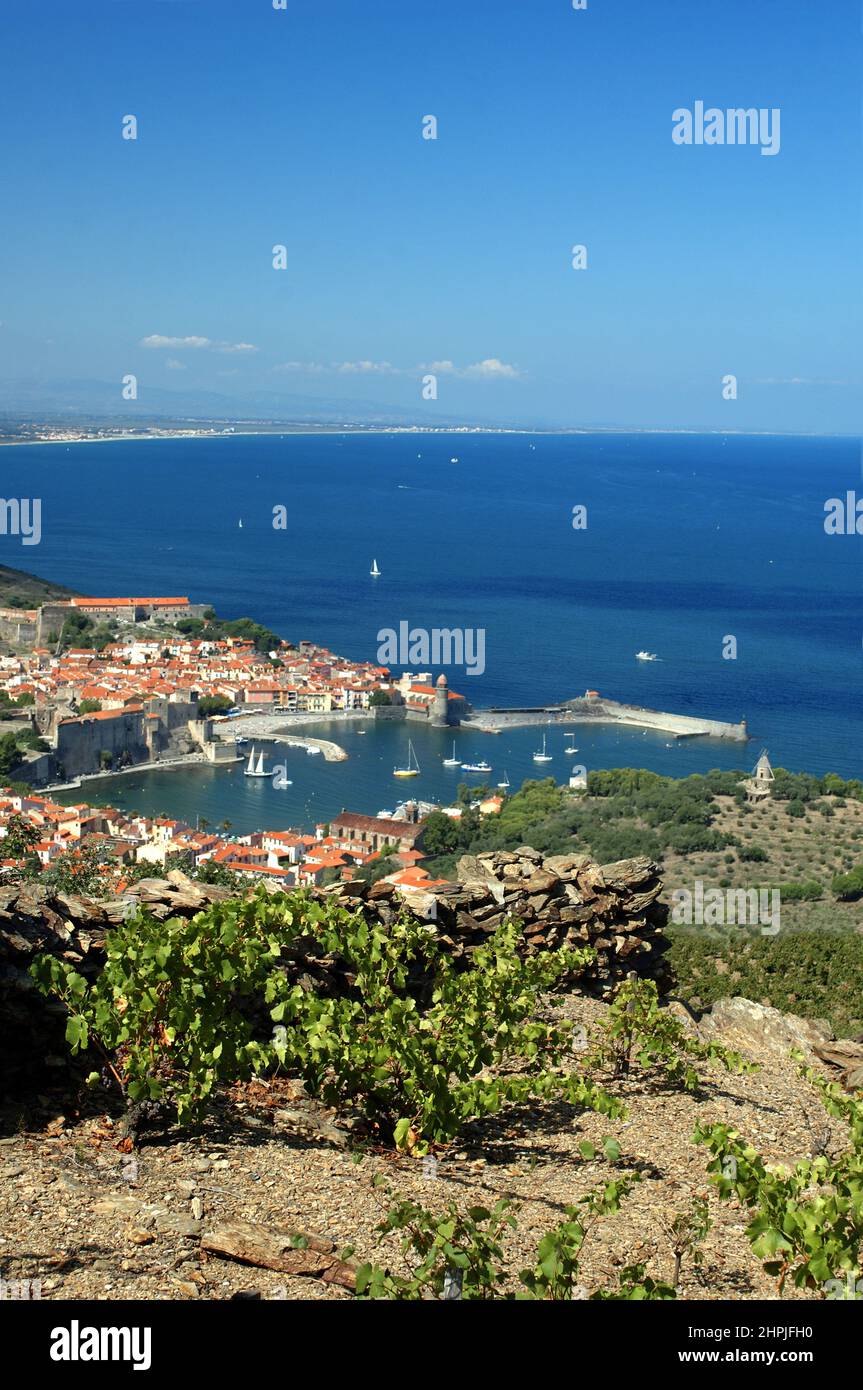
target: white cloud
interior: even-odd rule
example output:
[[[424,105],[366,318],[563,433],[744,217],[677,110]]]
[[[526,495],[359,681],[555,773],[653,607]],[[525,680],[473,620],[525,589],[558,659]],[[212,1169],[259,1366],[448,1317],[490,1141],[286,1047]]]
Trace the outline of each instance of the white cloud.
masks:
[[[154,349],[169,348],[180,348],[195,349],[208,348],[212,346],[211,342],[208,338],[197,336],[179,337],[154,334],[141,339],[141,346]]]
[[[295,373],[318,374],[323,373],[329,370],[324,364],[314,362],[291,361],[275,365],[272,370],[278,372]]]
[[[400,376],[414,377],[427,373],[451,376],[464,379],[486,380],[517,379],[524,375],[519,368],[495,358],[489,358],[465,367],[459,367],[449,359],[420,364],[414,367],[398,367],[387,361],[362,360],[337,362],[328,364],[312,361],[290,361],[274,366],[274,371],[304,374],[322,374]]]
[[[788,378],[755,378],[755,384],[774,385],[805,386],[846,386],[851,383],[846,379],[792,377]]]
[[[206,337],[194,335],[182,337],[153,334],[140,340],[140,345],[146,348],[153,349],[179,348],[188,349],[206,349],[221,352],[236,353],[254,352],[258,349],[251,344],[241,342],[236,344],[220,341],[213,341]]]
[[[458,370],[453,362],[449,360],[444,360],[425,364],[420,364],[419,370],[431,372],[437,375],[458,374]]]
[[[400,369],[387,362],[376,362],[368,360],[345,361],[326,364],[313,361],[290,361],[274,366],[273,371],[312,374],[365,374],[396,375],[403,374]]]
[[[519,369],[496,358],[489,358],[468,367],[464,370],[464,375],[470,377],[477,377],[489,379],[500,378],[514,379],[521,375]]]
[[[342,374],[377,374],[390,375],[399,374],[399,369],[395,368],[388,362],[377,362],[365,361],[348,362],[348,361],[335,364],[335,370]]]
[[[517,367],[507,364],[496,358],[490,358],[465,367],[459,367],[450,360],[444,360],[420,365],[419,371],[470,379],[514,379],[524,375]]]

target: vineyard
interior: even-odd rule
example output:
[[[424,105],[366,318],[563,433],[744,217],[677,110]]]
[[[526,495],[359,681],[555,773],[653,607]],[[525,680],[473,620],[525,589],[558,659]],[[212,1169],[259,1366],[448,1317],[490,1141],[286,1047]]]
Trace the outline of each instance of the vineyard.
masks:
[[[777,1046],[768,1032],[734,1048],[622,961],[612,986],[596,990],[596,945],[540,942],[508,915],[466,948],[454,953],[434,923],[404,909],[381,916],[337,894],[268,894],[216,901],[189,915],[159,916],[138,905],[106,933],[102,969],[84,972],[61,952],[38,952],[28,968],[33,987],[60,1017],[79,1088],[64,1109],[37,1124],[24,1114],[0,1153],[23,1249],[44,1250],[39,1276],[58,1297],[85,1297],[99,1276],[125,1297],[225,1297],[250,1292],[269,1298],[637,1300],[855,1297],[863,1287],[863,1103],[834,1083],[814,1056]],[[535,884],[538,866],[522,862]]]

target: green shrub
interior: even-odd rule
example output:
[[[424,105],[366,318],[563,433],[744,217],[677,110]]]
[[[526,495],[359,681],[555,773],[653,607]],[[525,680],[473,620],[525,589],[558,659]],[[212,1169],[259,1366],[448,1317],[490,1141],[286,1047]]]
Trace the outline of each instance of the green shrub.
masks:
[[[451,1202],[443,1213],[433,1213],[403,1199],[393,1208],[378,1229],[381,1236],[403,1230],[402,1252],[413,1257],[414,1267],[409,1276],[396,1276],[377,1265],[365,1264],[357,1272],[356,1287],[359,1297],[400,1300],[440,1298],[566,1301],[586,1296],[578,1284],[580,1256],[586,1239],[597,1219],[616,1212],[640,1175],[631,1173],[565,1207],[565,1219],[544,1235],[538,1244],[534,1266],[519,1273],[520,1290],[508,1293],[502,1288],[511,1278],[505,1263],[504,1238],[516,1225],[510,1200],[500,1199],[491,1210],[478,1206],[463,1211]],[[643,1265],[628,1266],[619,1273],[617,1287],[590,1295],[595,1300],[674,1299],[675,1288],[647,1276]]]
[[[657,988],[652,980],[630,978],[618,987],[606,1021],[602,1024],[597,1037],[598,1047],[588,1060],[595,1065],[610,1064],[616,1076],[628,1076],[634,1061],[645,1069],[658,1068],[666,1081],[692,1091],[697,1089],[700,1078],[691,1060],[717,1060],[729,1071],[740,1072],[757,1070],[756,1066],[744,1062],[740,1055],[716,1043],[704,1044],[688,1036],[681,1022],[666,1009],[660,1007]]]
[[[836,875],[831,881],[831,890],[836,897],[841,900],[854,900],[863,895],[863,864],[844,874]]]
[[[863,1027],[863,934],[838,928],[831,920],[831,911],[825,911],[823,924],[817,907],[811,930],[783,928],[777,936],[726,934],[675,927],[669,930],[671,946],[666,958],[676,978],[676,993],[707,1010],[718,998],[732,994],[767,1003],[778,1009],[809,1017],[826,1018],[839,1036],[853,1035]],[[720,974],[716,960],[721,960],[726,967]]]
[[[822,899],[824,895],[824,891],[821,885],[812,879],[804,882],[787,882],[780,885],[781,898],[788,901],[816,901]]]
[[[128,1102],[154,1101],[171,1106],[181,1124],[200,1118],[217,1084],[247,1077],[271,1064],[272,1049],[255,1038],[247,1006],[260,996],[282,945],[252,904],[220,904],[190,920],[175,917],[163,923],[146,914],[137,914],[107,933],[105,966],[94,984],[88,984],[68,963],[49,956],[38,957],[30,970],[40,989],[58,996],[68,1007],[66,1038],[74,1054],[93,1045],[109,1067]]]
[[[67,1039],[74,1053],[94,1044],[130,1102],[147,1100],[172,1106],[181,1124],[201,1118],[216,1086],[282,1065],[303,1078],[309,1092],[340,1110],[359,1108],[376,1135],[409,1151],[424,1153],[432,1142],[453,1138],[467,1121],[497,1112],[505,1103],[555,1095],[611,1115],[623,1108],[593,1083],[561,1066],[572,1049],[573,1025],[535,1022],[540,994],[568,972],[585,968],[594,952],[544,952],[525,960],[518,954],[519,930],[505,923],[460,971],[427,926],[407,914],[386,927],[347,910],[330,897],[321,903],[302,893],[273,899],[261,892],[253,899],[216,903],[190,920],[178,918],[162,923],[139,914],[108,933],[106,964],[91,986],[66,962],[42,956],[31,969],[40,988],[61,998],[68,1007]],[[298,952],[339,961],[345,972],[346,990],[335,997],[323,986],[291,984],[279,964],[283,956]],[[272,1038],[263,1040],[255,1022],[266,1009],[275,1027]]]
[[[804,1073],[818,1089],[828,1113],[849,1123],[850,1146],[834,1158],[824,1154],[797,1162],[793,1167],[766,1164],[754,1148],[741,1141],[737,1132],[724,1125],[697,1126],[694,1137],[714,1154],[709,1166],[721,1198],[736,1197],[750,1212],[751,1220],[746,1232],[755,1255],[762,1260],[765,1270],[778,1279],[780,1292],[789,1277],[797,1288],[820,1289],[825,1297],[843,1297],[845,1288],[857,1288],[863,1266],[863,1201],[863,1098],[846,1096],[838,1086],[809,1071]]]
[[[449,1140],[470,1120],[497,1112],[505,1103],[558,1094],[578,1105],[589,1106],[607,1114],[619,1113],[621,1106],[579,1074],[562,1072],[561,1063],[571,1049],[573,1025],[535,1022],[540,994],[567,973],[583,969],[593,957],[593,952],[547,951],[525,960],[517,954],[520,930],[506,922],[472,955],[468,969],[460,971],[424,925],[408,915],[387,927],[341,914],[333,923],[321,919],[312,929],[317,946],[345,961],[353,986],[349,996],[334,997],[288,985],[282,975],[271,976],[266,993],[274,1022],[285,1025],[275,1047],[280,1060],[302,1077],[309,1092],[339,1110],[357,1105],[380,1138],[410,1152],[426,1153],[431,1143]],[[427,978],[428,1005],[423,1009],[410,989],[411,973]],[[495,1067],[495,1076],[480,1074]]]

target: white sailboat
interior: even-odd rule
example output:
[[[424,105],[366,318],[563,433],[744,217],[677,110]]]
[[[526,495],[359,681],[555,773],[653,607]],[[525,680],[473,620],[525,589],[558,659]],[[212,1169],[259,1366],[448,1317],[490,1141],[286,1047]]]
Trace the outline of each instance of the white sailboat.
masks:
[[[509,789],[510,785],[510,780],[507,772],[505,769],[504,774],[504,779],[497,784],[498,788],[503,790]]]
[[[393,770],[393,775],[397,777],[412,777],[420,774],[420,768],[413,747],[412,743],[409,739],[408,752],[408,761],[406,767],[400,768],[396,766]]]
[[[382,571],[378,568],[376,557],[372,562],[370,570],[370,575],[373,577],[379,577]]]
[[[570,744],[564,748],[564,753],[568,755],[572,755],[577,754],[579,750],[577,746]]]
[[[460,762],[460,761],[455,752],[455,741],[453,741],[451,756],[446,757],[442,760],[443,766],[450,767],[458,767]]]
[[[264,755],[262,750],[258,755],[257,760],[255,758],[255,750],[253,746],[249,756],[249,761],[244,774],[245,776],[250,777],[268,778],[272,776],[272,773],[264,770]]]
[[[238,522],[238,525],[239,529],[243,529],[243,521],[241,517]]]
[[[533,753],[533,760],[536,762],[550,762],[552,759],[552,755],[547,754],[546,747],[546,736],[544,732],[542,740],[542,749]]]

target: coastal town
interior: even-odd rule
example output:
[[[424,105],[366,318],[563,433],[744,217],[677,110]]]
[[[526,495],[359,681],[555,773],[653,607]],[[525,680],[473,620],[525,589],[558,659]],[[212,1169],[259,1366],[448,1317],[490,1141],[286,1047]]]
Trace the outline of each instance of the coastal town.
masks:
[[[269,777],[254,749],[263,742],[300,746],[330,762],[348,757],[338,743],[302,732],[308,724],[326,720],[420,721],[438,729],[462,725],[483,732],[535,722],[552,725],[573,719],[664,728],[676,738],[711,737],[747,738],[746,727],[663,714],[616,703],[589,689],[575,700],[523,710],[475,712],[464,696],[450,688],[445,674],[403,671],[399,676],[384,665],[347,659],[312,641],[288,642],[250,619],[221,620],[210,606],[179,596],[85,597],[58,590],[31,608],[14,592],[0,608],[0,874],[57,872],[73,887],[94,874],[102,887],[120,889],[144,875],[180,871],[283,884],[287,887],[316,887],[362,875],[384,878],[402,893],[421,892],[436,885],[422,865],[424,824],[434,810],[458,819],[468,804],[480,816],[499,813],[504,797],[477,786],[465,801],[444,807],[412,799],[376,816],[343,810],[333,821],[234,834],[228,820],[217,829],[197,815],[194,825],[165,815],[152,817],[86,801],[63,805],[88,779],[102,780],[135,771],[207,764],[217,767],[248,763],[248,777]],[[415,776],[410,759],[395,776]]]
[[[236,736],[230,718],[274,714],[276,727],[299,715],[323,717],[375,711],[390,718],[424,719],[439,725],[458,723],[467,703],[440,678],[432,685],[430,673],[405,673],[396,680],[387,667],[345,659],[310,641],[291,644],[249,620],[221,623],[210,607],[175,597],[67,598],[43,603],[38,609],[0,608],[0,638],[7,650],[0,658],[0,738],[6,738],[5,753],[0,749],[0,776],[16,767],[15,779],[46,789],[78,784],[76,779],[185,760],[228,762],[237,758]]]
[[[190,872],[208,866],[207,877],[221,868],[224,882],[270,882],[284,889],[319,887],[337,881],[349,882],[362,868],[392,868],[380,877],[406,896],[432,889],[444,881],[431,877],[422,864],[425,808],[408,802],[389,818],[343,811],[328,824],[317,824],[313,834],[289,827],[236,836],[225,825],[217,830],[200,821],[195,827],[165,816],[152,818],[83,802],[69,806],[7,787],[0,789],[0,876],[32,868],[38,874],[62,864],[66,870],[61,882],[70,890],[92,891],[96,880],[103,894],[120,893],[145,876],[163,877],[171,871]],[[496,814],[504,798],[494,794],[477,803],[481,815]],[[459,817],[461,807],[449,807],[444,813]]]
[[[388,688],[386,667],[351,662],[305,640],[296,647],[284,640],[268,651],[261,651],[250,636],[197,637],[175,625],[204,628],[211,610],[184,597],[130,598],[73,598],[31,610],[0,608],[0,635],[26,650],[0,658],[0,691],[15,700],[30,695],[36,707],[58,709],[71,718],[82,701],[108,714],[160,698],[185,704],[211,697],[231,705],[275,707],[289,712],[325,713],[367,707],[375,691]],[[104,624],[117,630],[116,639],[97,646],[83,639],[95,625]],[[58,637],[69,623],[80,625],[81,641],[67,646]]]
[[[467,703],[440,677],[433,684],[429,673],[393,675],[386,667],[345,659],[307,640],[294,645],[243,620],[220,629],[212,609],[182,597],[58,598],[33,609],[0,607],[0,636],[7,651],[0,659],[0,777],[8,784],[0,790],[0,872],[68,866],[70,880],[95,868],[105,887],[121,888],[145,872],[224,870],[239,877],[305,888],[352,876],[367,865],[391,868],[387,880],[406,892],[434,885],[421,865],[426,803],[405,802],[389,817],[346,812],[306,834],[302,828],[282,827],[245,835],[164,817],[152,818],[82,801],[70,806],[54,801],[49,793],[136,768],[199,762],[232,763],[243,759],[241,725],[275,715],[275,726],[303,725],[303,716],[423,719],[440,725],[457,722]],[[499,811],[502,797],[477,802],[483,815]],[[323,740],[297,740],[318,749]]]

